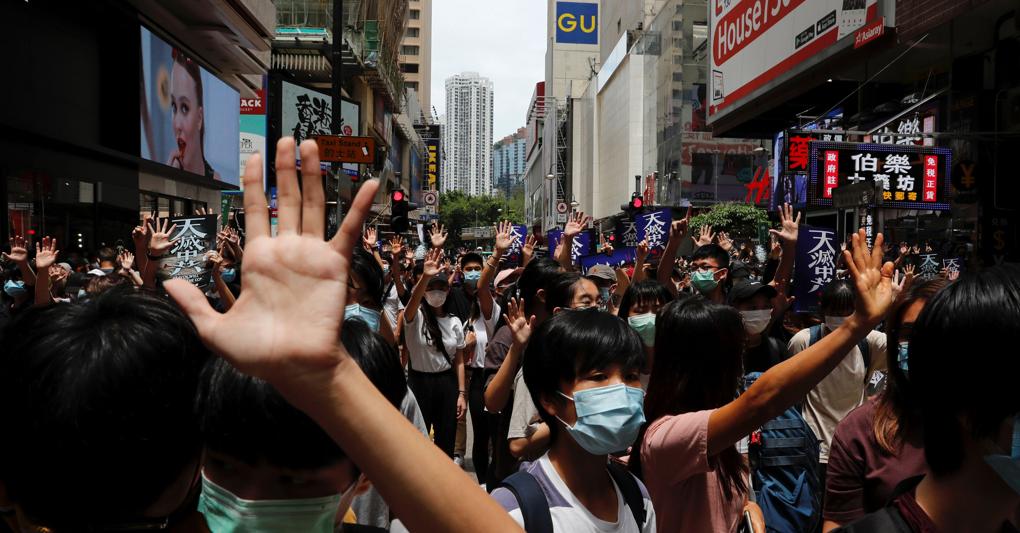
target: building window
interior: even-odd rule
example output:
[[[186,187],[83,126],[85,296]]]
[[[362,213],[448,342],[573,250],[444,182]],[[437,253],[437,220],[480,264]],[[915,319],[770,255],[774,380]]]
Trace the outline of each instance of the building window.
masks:
[[[681,72],[673,72],[672,77],[673,81],[678,82],[682,82],[683,80],[683,73]]]
[[[416,9],[411,9],[410,12],[410,17],[409,15],[410,20],[419,20],[420,18],[420,10]]]
[[[419,55],[420,51],[419,46],[415,45],[402,45],[401,48],[401,55]]]
[[[420,29],[418,28],[408,28],[406,33],[406,37],[412,38],[416,38],[420,36]]]
[[[416,91],[418,90],[418,82],[405,82],[405,86],[410,89],[412,89]]]
[[[405,73],[419,73],[419,65],[410,63],[401,63],[400,66],[401,71]]]
[[[676,32],[682,31],[683,27],[682,28],[683,23],[682,20],[674,20],[673,19],[672,24],[673,31],[678,31]]]

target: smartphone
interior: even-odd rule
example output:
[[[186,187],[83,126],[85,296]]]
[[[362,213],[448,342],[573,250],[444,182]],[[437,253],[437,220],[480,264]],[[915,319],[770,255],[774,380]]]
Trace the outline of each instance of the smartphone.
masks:
[[[755,533],[751,518],[749,511],[743,511],[743,517],[737,529],[737,533]]]

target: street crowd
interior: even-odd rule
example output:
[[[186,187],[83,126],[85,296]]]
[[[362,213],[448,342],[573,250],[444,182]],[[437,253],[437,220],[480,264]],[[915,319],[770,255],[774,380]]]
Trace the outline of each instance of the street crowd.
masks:
[[[213,274],[208,288],[168,277],[158,265],[175,243],[174,224],[145,216],[131,236],[133,249],[62,253],[57,239],[13,236],[4,257],[0,353],[0,517],[0,532],[154,531],[266,532],[395,531],[486,532],[526,530],[530,532],[1013,532],[1020,523],[1020,360],[1013,352],[1020,337],[1020,268],[1007,265],[918,276],[916,258],[940,243],[886,243],[881,233],[868,245],[864,229],[850,237],[839,258],[834,279],[821,289],[819,314],[794,312],[792,288],[800,216],[785,205],[765,251],[707,227],[689,228],[690,214],[671,223],[661,259],[652,265],[648,243],[638,244],[633,265],[576,268],[570,244],[589,224],[584,213],[571,214],[557,246],[544,255],[535,235],[517,243],[511,222],[498,223],[491,252],[451,250],[444,227],[434,226],[415,244],[365,225],[379,183],[363,182],[335,236],[325,239],[326,206],[316,144],[285,138],[276,147],[277,219],[272,231],[258,155],[245,166],[243,228],[223,228],[205,259]],[[520,248],[519,261],[508,262],[510,248]],[[678,257],[679,249],[693,242],[693,253]]]

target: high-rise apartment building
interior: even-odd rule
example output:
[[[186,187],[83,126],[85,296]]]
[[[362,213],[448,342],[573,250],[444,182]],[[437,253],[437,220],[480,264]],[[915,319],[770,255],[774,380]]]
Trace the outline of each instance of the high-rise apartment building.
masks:
[[[507,136],[494,144],[492,155],[492,184],[494,188],[507,194],[513,188],[519,184],[525,170],[527,160],[526,156],[527,128],[520,128],[514,134]]]
[[[407,27],[400,45],[399,56],[400,68],[403,74],[405,88],[415,92],[425,117],[431,117],[431,75],[432,11],[432,0],[410,0]]]
[[[445,125],[443,129],[443,145],[446,158],[443,164],[442,192],[458,190],[470,195],[490,195],[492,189],[491,166],[493,115],[493,83],[475,72],[467,72],[449,77],[445,82],[446,102]]]

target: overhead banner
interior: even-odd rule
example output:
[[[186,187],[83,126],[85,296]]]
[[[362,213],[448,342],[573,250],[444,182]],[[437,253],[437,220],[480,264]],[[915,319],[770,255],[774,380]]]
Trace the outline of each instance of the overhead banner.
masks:
[[[793,76],[801,70],[801,64],[809,60],[818,62],[840,49],[854,45],[854,32],[878,18],[878,0],[711,0],[709,16],[711,52],[710,56],[711,84],[708,120],[710,124],[748,101],[755,94]]]
[[[672,219],[671,208],[660,209],[640,215],[636,218],[637,242],[646,241],[650,251],[649,256],[652,258],[658,258],[662,253],[668,240]]]
[[[937,147],[851,143],[812,142],[810,151],[811,183],[809,190],[809,203],[818,206],[832,206],[832,191],[839,186],[863,182],[879,182],[882,188],[882,206],[906,209],[949,210],[951,167],[951,150]]]
[[[835,277],[837,254],[835,230],[814,227],[801,224],[799,230],[796,253],[794,280],[794,311],[799,312],[810,312],[815,313],[819,311],[819,298],[822,291]]]
[[[611,254],[600,254],[582,257],[581,262],[582,270],[586,273],[593,267],[600,264],[612,267],[620,267],[635,262],[635,250],[632,248],[625,248],[616,250]]]

